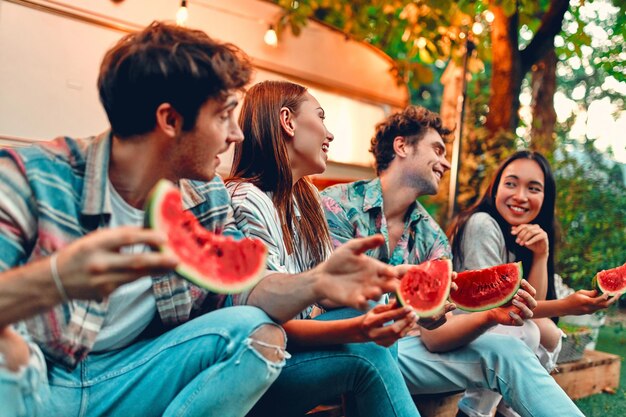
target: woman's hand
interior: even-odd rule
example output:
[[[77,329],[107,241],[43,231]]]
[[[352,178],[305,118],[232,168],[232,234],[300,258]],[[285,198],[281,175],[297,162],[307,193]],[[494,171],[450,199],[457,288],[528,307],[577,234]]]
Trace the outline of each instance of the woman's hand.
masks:
[[[365,314],[361,316],[360,331],[365,341],[372,341],[379,345],[387,347],[391,345],[404,336],[411,330],[417,327],[417,316],[413,310],[409,307],[400,307],[395,303],[384,305],[378,305]]]
[[[620,297],[610,297],[605,294],[601,294],[595,290],[580,290],[562,299],[565,303],[565,310],[563,313],[567,315],[577,315],[590,314],[600,310],[605,309],[617,301]]]
[[[533,313],[532,310],[537,306],[537,302],[534,298],[536,291],[526,280],[522,280],[521,287],[513,298],[511,302],[500,307],[489,310],[491,320],[496,324],[515,326],[522,326],[525,320],[533,317]]]
[[[536,255],[549,255],[549,242],[547,233],[538,225],[534,224],[521,224],[523,225],[512,226],[511,232],[516,238],[516,243],[529,249]]]

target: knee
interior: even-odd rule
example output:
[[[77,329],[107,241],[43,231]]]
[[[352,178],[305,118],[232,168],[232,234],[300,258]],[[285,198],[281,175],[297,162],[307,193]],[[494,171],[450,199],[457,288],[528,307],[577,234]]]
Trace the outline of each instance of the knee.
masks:
[[[275,363],[280,363],[286,358],[287,354],[285,349],[286,343],[286,338],[284,330],[279,326],[275,324],[263,324],[252,333],[250,337],[251,343],[251,347],[268,360]]]
[[[540,342],[543,347],[549,352],[554,352],[557,348],[561,339],[562,335],[561,331],[552,320],[546,318],[537,320],[535,322],[539,329],[540,333]]]
[[[490,358],[500,363],[519,362],[517,361],[531,360],[535,360],[535,355],[528,345],[523,341],[515,337],[503,335],[487,335],[490,337],[484,337],[483,342],[487,342],[479,349],[482,353],[483,359]]]

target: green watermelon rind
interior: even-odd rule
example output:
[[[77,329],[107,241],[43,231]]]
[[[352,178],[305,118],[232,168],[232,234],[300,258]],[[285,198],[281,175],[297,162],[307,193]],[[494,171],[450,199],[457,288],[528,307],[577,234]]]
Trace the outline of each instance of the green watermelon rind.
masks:
[[[625,267],[626,263],[623,265],[618,267],[600,271],[596,274],[592,280],[592,288],[597,290],[597,291],[607,295],[610,297],[620,296],[626,293],[626,286],[622,287],[622,288],[615,291],[610,290],[603,288],[599,281],[599,276],[603,273],[609,271],[613,269],[617,269]]]
[[[414,308],[416,307],[411,306],[415,312],[418,317],[424,317],[422,318],[432,317],[442,312],[448,300],[449,295],[451,286],[452,267],[452,263],[450,259],[446,258],[441,258],[440,261],[446,261],[448,268],[448,278],[446,288],[442,297],[442,300],[436,306],[429,310],[421,310]],[[409,305],[402,297],[401,293],[398,288],[396,295],[398,303],[401,306]]]
[[[518,269],[518,281],[514,289],[508,294],[499,301],[491,304],[485,305],[479,308],[472,307],[463,305],[454,300],[450,296],[450,301],[455,304],[458,309],[469,312],[477,312],[486,311],[495,308],[499,307],[509,302],[515,295],[521,286],[521,282],[523,277],[523,273],[522,262],[516,262]]]
[[[205,274],[187,264],[180,262],[174,270],[177,274],[197,286],[211,291],[216,293],[229,294],[239,293],[251,288],[255,285],[263,278],[266,267],[267,248],[264,253],[258,267],[254,272],[250,273],[248,278],[244,281],[231,284],[226,283],[214,284],[201,278]],[[149,196],[146,203],[144,222],[144,226],[157,230],[162,230],[161,220],[156,209],[170,192],[179,192],[178,188],[168,180],[160,180],[154,187]],[[176,255],[167,242],[159,246],[159,250],[163,253]],[[232,239],[232,238],[223,236],[223,238]]]

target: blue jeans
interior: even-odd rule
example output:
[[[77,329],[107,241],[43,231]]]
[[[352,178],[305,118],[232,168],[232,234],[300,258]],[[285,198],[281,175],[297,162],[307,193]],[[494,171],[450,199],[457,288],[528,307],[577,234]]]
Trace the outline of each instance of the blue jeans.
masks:
[[[425,347],[419,337],[409,337],[399,340],[399,366],[412,394],[427,394],[463,390],[467,388],[486,388],[500,393],[508,404],[523,417],[559,417],[584,416],[571,400],[542,366],[532,351],[520,340],[512,337],[490,333],[485,333],[466,346],[446,353],[431,353]],[[462,399],[459,403],[459,409],[468,413]]]
[[[255,349],[256,342],[251,334],[262,325],[276,326],[262,310],[252,307],[230,307],[211,312],[179,326],[156,338],[140,341],[120,350],[90,355],[71,372],[59,366],[50,366],[49,381],[51,392],[50,415],[67,417],[74,416],[202,416],[243,417],[277,377],[284,362],[270,362]]]
[[[301,417],[309,410],[318,405],[335,399],[346,392],[350,394],[346,416],[373,417],[419,416],[397,365],[393,349],[385,348],[371,343],[354,343],[311,348],[290,349],[291,357],[286,363],[280,376],[249,414],[250,417]],[[359,315],[363,313],[350,309],[337,309],[315,318],[319,320],[335,320]]]

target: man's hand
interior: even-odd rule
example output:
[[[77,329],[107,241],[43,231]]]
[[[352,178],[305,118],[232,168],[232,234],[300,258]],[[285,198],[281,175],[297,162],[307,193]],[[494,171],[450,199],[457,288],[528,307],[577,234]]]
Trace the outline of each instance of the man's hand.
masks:
[[[327,299],[340,305],[352,307],[364,310],[369,306],[367,300],[378,300],[383,293],[395,291],[398,283],[397,274],[392,267],[365,255],[364,252],[377,247],[384,243],[384,237],[380,235],[375,235],[370,237],[354,239],[336,249],[327,260],[316,267],[313,271],[318,278],[314,288],[318,299]]]
[[[0,353],[4,358],[6,368],[13,372],[17,372],[22,366],[26,366],[29,362],[30,352],[28,345],[25,340],[12,329],[8,326],[0,329]]]
[[[537,302],[534,298],[536,291],[526,280],[522,280],[521,287],[511,301],[503,306],[489,310],[490,319],[494,324],[498,324],[514,326],[522,326],[525,319],[529,319],[533,317],[533,313],[532,310],[537,306]]]
[[[57,267],[64,288],[69,298],[84,299],[100,299],[106,296],[120,286],[141,277],[148,275],[159,275],[171,270],[177,265],[178,261],[175,256],[157,252],[125,253],[119,252],[122,247],[138,244],[142,244],[152,247],[157,247],[165,242],[165,237],[160,232],[136,227],[121,227],[97,230],[77,240],[58,252]]]
[[[403,337],[411,330],[417,328],[416,324],[417,316],[410,307],[400,307],[395,303],[384,305],[377,305],[367,313],[359,317],[361,320],[360,327],[360,331],[365,341],[372,341],[379,345],[387,347],[392,345],[399,339]]]

